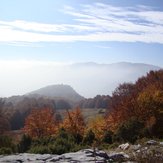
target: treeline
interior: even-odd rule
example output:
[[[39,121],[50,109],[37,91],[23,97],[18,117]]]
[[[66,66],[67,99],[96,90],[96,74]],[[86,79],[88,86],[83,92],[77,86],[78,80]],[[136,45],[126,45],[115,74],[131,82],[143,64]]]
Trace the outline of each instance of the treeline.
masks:
[[[96,97],[92,98],[85,99],[80,102],[79,105],[80,108],[109,108],[111,97],[108,95],[97,95]]]
[[[95,98],[82,100],[79,104],[75,104],[68,100],[59,98],[57,100],[56,98],[54,99],[46,97],[39,97],[17,96],[6,99],[0,99],[0,111],[2,116],[6,118],[4,119],[2,124],[8,124],[3,126],[7,126],[8,130],[18,130],[24,127],[25,120],[28,115],[30,114],[31,110],[40,108],[39,109],[47,107],[52,109],[53,110],[59,111],[68,109],[72,109],[74,106],[78,106],[81,108],[108,108],[109,106],[110,100],[110,96],[105,96],[97,95]],[[59,113],[57,115],[59,119],[62,117]]]
[[[2,126],[7,126],[8,130],[18,130],[24,127],[25,120],[26,118],[30,113],[33,109],[39,109],[47,107],[52,109],[53,110],[60,110],[71,109],[72,107],[72,105],[67,101],[63,99],[56,99],[56,100],[44,97],[35,98],[33,97],[18,97],[17,99],[13,99],[13,101],[12,102],[4,100],[5,99],[0,99],[0,117],[3,117],[3,119],[1,123]],[[6,125],[3,124],[8,124]],[[58,116],[60,116],[59,114]]]

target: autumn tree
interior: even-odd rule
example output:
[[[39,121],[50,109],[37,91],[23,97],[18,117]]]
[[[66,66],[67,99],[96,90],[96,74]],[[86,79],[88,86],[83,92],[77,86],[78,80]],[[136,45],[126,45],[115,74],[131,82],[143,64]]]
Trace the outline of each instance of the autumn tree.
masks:
[[[31,114],[26,118],[25,123],[24,129],[25,133],[26,133],[32,137],[37,138],[46,136],[53,135],[56,133],[58,126],[58,125],[54,118],[54,113],[51,109],[47,108],[43,108],[45,109],[38,109],[32,110]]]
[[[160,90],[158,89],[154,86],[149,86],[147,89],[140,93],[139,97],[138,95],[139,111],[139,118],[140,118],[144,121],[146,126],[151,134],[159,137],[160,133],[163,133],[163,126],[160,124],[163,124],[163,90]]]
[[[144,123],[146,127],[151,129],[151,132],[153,136],[161,137],[160,136],[163,131],[163,128],[161,124],[163,123],[163,70],[158,70],[160,71],[152,71],[147,74],[147,76],[142,77],[138,79],[135,84],[125,83],[120,85],[113,93],[110,106],[106,115],[108,130],[111,130],[115,132],[121,124],[125,123],[131,119],[132,118],[137,117],[139,121]]]
[[[103,139],[107,128],[106,127],[106,122],[104,118],[105,117],[99,116],[94,117],[96,118],[91,119],[88,123],[87,127],[86,132],[88,131],[89,133],[90,129],[95,135],[95,139],[100,141],[101,140]]]
[[[62,126],[65,130],[71,134],[76,138],[79,136],[83,136],[84,134],[85,125],[84,118],[80,109],[81,108],[75,108],[75,109],[71,111],[67,110],[67,112],[63,122]]]
[[[106,118],[107,122],[108,129],[114,131],[118,128],[118,126],[128,120],[130,117],[135,116],[135,107],[137,107],[136,99],[137,95],[137,91],[135,89],[134,84],[130,83],[125,83],[118,86],[113,93],[109,109],[108,110]]]
[[[47,98],[43,97],[34,97],[30,96],[32,97],[20,97],[20,100],[14,104],[14,111],[12,116],[11,117],[10,121],[12,129],[18,130],[22,128],[25,124],[25,120],[31,112],[34,109],[49,108],[53,110],[55,110],[56,106],[55,101],[52,99]],[[17,117],[21,117],[19,118],[17,120]]]

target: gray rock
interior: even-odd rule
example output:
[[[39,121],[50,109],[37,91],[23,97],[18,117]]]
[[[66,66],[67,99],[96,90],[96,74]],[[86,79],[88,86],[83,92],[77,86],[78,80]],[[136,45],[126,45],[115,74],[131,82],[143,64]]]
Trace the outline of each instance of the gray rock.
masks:
[[[122,144],[117,147],[121,149],[123,150],[127,150],[129,148],[130,144],[128,143],[124,143],[126,144]]]
[[[163,146],[163,142],[158,143],[162,146]]]
[[[14,163],[29,162],[33,162],[40,163],[44,162],[52,157],[52,155],[48,154],[40,155],[42,154],[32,154],[25,153],[21,154],[18,154],[14,155],[4,156],[0,158],[0,162],[10,162]]]
[[[59,163],[64,163],[68,162],[73,163],[94,163],[95,161],[98,163],[105,163],[109,158],[109,156],[103,151],[97,150],[93,151],[92,149],[84,149],[86,150],[81,150],[77,152],[71,153],[67,153],[60,155],[42,154],[44,155],[38,154],[30,154],[26,153],[14,155],[6,156],[1,156],[0,158],[0,162],[3,163],[28,163],[26,162],[35,163],[43,163],[47,162],[48,163],[52,162]]]
[[[118,153],[113,153],[109,155],[109,157],[110,161],[114,161],[121,162],[126,160],[130,158],[129,155],[126,154],[122,152]]]
[[[158,143],[158,142],[154,140],[150,140],[145,143],[148,145],[157,145]]]
[[[129,148],[132,148],[130,149],[136,151],[140,149],[141,147],[141,145],[139,144],[137,145],[133,145]]]

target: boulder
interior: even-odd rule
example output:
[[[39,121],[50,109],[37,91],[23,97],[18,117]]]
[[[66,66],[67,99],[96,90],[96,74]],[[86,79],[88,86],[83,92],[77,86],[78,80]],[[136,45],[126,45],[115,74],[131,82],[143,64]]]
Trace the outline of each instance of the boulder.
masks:
[[[127,150],[129,148],[130,144],[128,143],[124,143],[126,144],[122,144],[117,147],[121,149],[123,150]]]
[[[163,146],[163,142],[158,143],[162,146]]]
[[[158,143],[158,142],[154,140],[150,140],[145,143],[148,145],[157,145]]]
[[[131,150],[136,151],[140,149],[141,147],[141,145],[139,144],[137,145],[133,145],[129,148],[131,148]]]
[[[126,160],[130,158],[129,155],[126,154],[122,152],[118,153],[113,153],[109,155],[109,160],[115,162],[121,162]]]

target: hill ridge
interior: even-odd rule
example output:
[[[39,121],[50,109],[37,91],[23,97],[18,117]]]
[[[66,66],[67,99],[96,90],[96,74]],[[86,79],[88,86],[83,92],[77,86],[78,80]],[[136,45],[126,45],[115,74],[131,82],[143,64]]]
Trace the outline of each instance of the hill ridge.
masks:
[[[28,96],[34,96],[36,95],[49,97],[54,98],[61,98],[66,99],[71,101],[76,102],[80,101],[84,99],[84,97],[82,96],[73,89],[70,85],[66,84],[52,84],[54,85],[49,85],[38,89],[33,91],[26,94]]]

